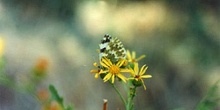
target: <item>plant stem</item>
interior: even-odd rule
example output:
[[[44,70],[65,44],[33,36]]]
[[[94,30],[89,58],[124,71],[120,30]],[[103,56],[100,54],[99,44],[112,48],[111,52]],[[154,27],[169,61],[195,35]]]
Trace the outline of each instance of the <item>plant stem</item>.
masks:
[[[119,96],[122,101],[123,101],[125,108],[128,108],[125,106],[127,105],[126,101],[118,89],[115,85],[111,83],[112,86],[115,90]],[[126,109],[126,110],[127,110],[128,109]]]
[[[126,106],[126,110],[133,110],[133,100],[135,96],[136,92],[136,87],[130,87],[128,94],[128,102]]]

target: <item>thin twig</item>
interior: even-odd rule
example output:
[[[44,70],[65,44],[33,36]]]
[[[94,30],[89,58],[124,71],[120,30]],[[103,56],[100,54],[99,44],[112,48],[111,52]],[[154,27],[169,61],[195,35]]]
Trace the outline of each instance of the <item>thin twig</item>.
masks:
[[[104,103],[103,104],[103,110],[107,110],[107,104],[108,100],[107,99],[103,99]]]
[[[115,90],[123,102],[125,107],[126,107],[127,104],[126,101],[118,89],[115,85],[111,83],[112,86]]]

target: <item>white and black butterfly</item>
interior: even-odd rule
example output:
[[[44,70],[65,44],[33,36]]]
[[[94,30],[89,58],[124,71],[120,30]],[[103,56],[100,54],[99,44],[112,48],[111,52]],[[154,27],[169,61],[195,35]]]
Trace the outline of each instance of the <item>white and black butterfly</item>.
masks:
[[[99,45],[100,49],[99,59],[101,60],[102,57],[105,57],[111,60],[116,60],[116,61],[120,58],[125,59],[126,57],[126,51],[122,43],[118,38],[110,36],[111,35],[106,34],[101,41],[101,44]]]

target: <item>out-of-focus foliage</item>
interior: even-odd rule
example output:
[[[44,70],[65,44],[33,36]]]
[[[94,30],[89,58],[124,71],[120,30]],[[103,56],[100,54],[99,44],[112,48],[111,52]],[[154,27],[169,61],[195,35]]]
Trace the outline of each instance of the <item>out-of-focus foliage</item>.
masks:
[[[220,94],[219,96],[217,89],[218,91],[218,87],[219,81],[211,87],[210,88],[206,96],[204,97],[203,98],[198,105],[197,104],[196,110],[211,110],[215,109],[220,100]]]
[[[117,97],[111,97],[116,94],[104,84],[94,81],[93,76],[88,74],[92,67],[91,64],[99,59],[96,51],[103,35],[107,33],[117,37],[123,42],[125,48],[136,50],[137,56],[144,53],[147,57],[141,62],[150,66],[148,71],[153,77],[151,80],[147,81],[148,91],[139,90],[141,95],[137,95],[135,100],[136,110],[168,110],[177,108],[188,110],[194,109],[207,92],[212,85],[219,79],[220,67],[220,0],[186,0],[182,1],[172,0],[153,1],[145,0],[92,0],[88,1],[84,0],[80,1],[72,0],[0,0],[0,36],[5,40],[4,53],[1,61],[4,65],[4,70],[1,74],[0,93],[0,109],[5,110],[17,108],[16,110],[38,110],[41,105],[28,94],[12,88],[18,85],[25,89],[28,85],[32,85],[32,91],[36,91],[49,85],[53,84],[67,103],[73,103],[76,110],[96,110],[102,108],[102,98],[108,99],[108,106],[112,109],[122,108],[120,101]],[[40,82],[33,86],[34,81],[30,78],[34,76],[33,71],[35,64],[37,58],[45,58],[50,62],[50,66],[46,72],[46,76]],[[3,81],[12,82],[11,86],[3,84]],[[213,109],[220,110],[218,102]]]
[[[50,85],[49,88],[51,95],[51,100],[56,100],[54,101],[58,102],[58,104],[63,108],[60,110],[72,110],[72,108],[70,106],[66,107],[65,106],[63,100],[63,98],[59,96],[58,92],[53,85]]]

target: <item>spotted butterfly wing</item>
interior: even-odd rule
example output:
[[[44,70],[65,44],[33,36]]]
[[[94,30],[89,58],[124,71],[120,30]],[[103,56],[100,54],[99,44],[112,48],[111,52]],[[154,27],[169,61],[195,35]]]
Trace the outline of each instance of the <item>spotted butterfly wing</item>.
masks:
[[[124,59],[126,56],[126,51],[122,43],[118,38],[110,36],[111,35],[106,34],[101,41],[101,44],[99,45],[100,49],[99,59],[102,59],[100,58],[105,57],[111,60],[112,61],[116,61],[120,58]]]

